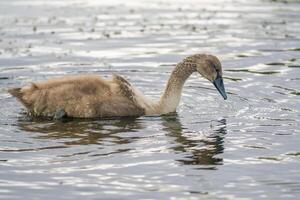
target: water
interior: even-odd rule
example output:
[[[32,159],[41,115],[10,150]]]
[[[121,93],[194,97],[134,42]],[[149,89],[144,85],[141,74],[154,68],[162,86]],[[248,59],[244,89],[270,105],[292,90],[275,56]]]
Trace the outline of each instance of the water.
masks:
[[[300,101],[300,1],[269,1],[265,0],[243,1],[226,0],[212,1],[131,1],[111,1],[107,2],[79,0],[57,1],[1,0],[0,7],[0,199],[210,199],[300,199],[300,133],[299,129]],[[144,91],[146,95],[158,98],[175,63],[186,56],[200,52],[206,52],[217,55],[221,60],[224,68],[225,86],[228,92],[228,100],[224,101],[211,84],[195,74],[186,83],[182,100],[177,113],[167,116],[101,120],[76,120],[63,123],[28,119],[21,105],[5,92],[6,88],[22,85],[30,82],[67,74],[100,74],[104,76],[115,73],[125,76],[132,84]]]

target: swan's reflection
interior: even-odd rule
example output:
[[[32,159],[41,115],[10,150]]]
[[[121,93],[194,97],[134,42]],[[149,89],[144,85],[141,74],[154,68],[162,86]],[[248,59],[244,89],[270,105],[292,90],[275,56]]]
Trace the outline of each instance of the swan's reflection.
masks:
[[[218,154],[223,153],[224,149],[223,142],[224,136],[226,133],[226,119],[218,120],[215,129],[213,129],[213,134],[209,134],[208,136],[204,136],[200,138],[197,137],[196,139],[188,136],[185,136],[183,127],[177,115],[168,116],[164,117],[164,125],[165,129],[168,133],[168,135],[175,138],[176,144],[172,149],[176,152],[180,152],[187,153],[184,158],[177,160],[186,165],[205,165],[204,169],[214,169],[214,165],[219,165],[223,163],[223,159],[217,156]]]
[[[151,135],[151,129],[147,128],[146,124],[151,125],[159,123],[162,124],[161,129],[165,132],[168,137],[172,137],[175,144],[171,142],[166,148],[172,149],[176,153],[181,153],[180,157],[177,161],[185,165],[199,165],[199,168],[210,169],[214,169],[215,165],[219,165],[223,163],[222,158],[218,157],[218,154],[222,153],[224,149],[223,144],[224,135],[226,134],[226,120],[224,119],[217,121],[211,133],[202,136],[200,133],[189,134],[189,129],[185,129],[176,114],[165,116],[152,118],[149,124],[149,118],[141,118],[137,119],[133,118],[126,118],[99,120],[74,120],[63,123],[61,122],[30,120],[19,120],[17,124],[21,130],[35,133],[34,138],[39,139],[56,140],[56,142],[63,143],[65,147],[76,145],[86,145],[95,144],[100,145],[96,148],[105,149],[105,146],[109,146],[114,145],[118,150],[110,153],[115,153],[122,152],[124,148],[128,151],[136,148],[134,141],[139,141],[142,137],[146,137],[148,131]],[[141,131],[145,131],[144,135]]]
[[[23,119],[19,120],[17,124],[22,131],[38,133],[34,138],[41,139],[49,139],[64,140],[64,145],[79,145],[98,144],[102,144],[106,141],[116,144],[123,144],[128,143],[135,138],[131,137],[122,137],[119,133],[134,132],[138,130],[143,128],[142,124],[134,118],[126,118],[99,120],[70,120],[66,122],[57,122],[41,120],[34,119],[26,120]]]

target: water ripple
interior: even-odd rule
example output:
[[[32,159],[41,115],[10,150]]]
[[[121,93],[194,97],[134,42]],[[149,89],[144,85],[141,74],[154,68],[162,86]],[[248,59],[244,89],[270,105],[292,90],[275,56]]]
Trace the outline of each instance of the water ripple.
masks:
[[[264,0],[246,1],[220,0],[216,2],[191,0],[187,1],[171,0],[162,2],[157,0],[145,1],[132,0],[124,2],[117,0],[104,2],[88,0],[49,1],[1,0],[0,5],[0,105],[0,199],[73,199],[79,198],[130,199],[296,199],[300,193],[299,147],[299,127],[300,123],[299,90],[300,42],[299,3],[293,0],[275,1]],[[164,116],[97,120],[74,120],[58,122],[28,118],[21,106],[7,93],[6,89],[31,82],[69,74],[97,74],[107,77],[113,72],[124,76],[148,96],[158,99],[175,64],[186,56],[200,52],[210,53],[219,56],[223,64],[225,85],[229,98],[224,101],[212,84],[195,74],[186,82],[181,103],[176,113]]]

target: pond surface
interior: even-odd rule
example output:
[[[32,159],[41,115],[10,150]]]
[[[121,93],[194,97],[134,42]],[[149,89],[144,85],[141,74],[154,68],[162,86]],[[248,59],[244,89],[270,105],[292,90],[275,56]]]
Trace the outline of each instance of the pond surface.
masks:
[[[243,1],[226,0],[212,1],[133,1],[110,1],[106,2],[86,0],[50,1],[34,0],[0,0],[0,195],[1,199],[165,199],[300,199],[300,5],[299,1],[269,1],[265,0]],[[67,74],[98,74],[106,77],[113,73],[117,73],[125,77],[148,96],[159,97],[175,64],[186,56],[200,52],[210,53],[218,56],[222,61],[228,100],[224,101],[212,84],[195,74],[187,81],[177,114],[165,116],[101,120],[76,120],[63,123],[29,119],[20,104],[4,90],[8,88]]]

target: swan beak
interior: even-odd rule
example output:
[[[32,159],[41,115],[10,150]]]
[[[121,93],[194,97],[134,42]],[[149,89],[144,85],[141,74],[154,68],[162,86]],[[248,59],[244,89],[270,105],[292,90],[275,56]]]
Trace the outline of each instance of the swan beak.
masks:
[[[213,81],[214,86],[215,86],[224,99],[225,100],[227,99],[227,95],[225,91],[223,80],[223,78],[218,74],[217,78]]]

